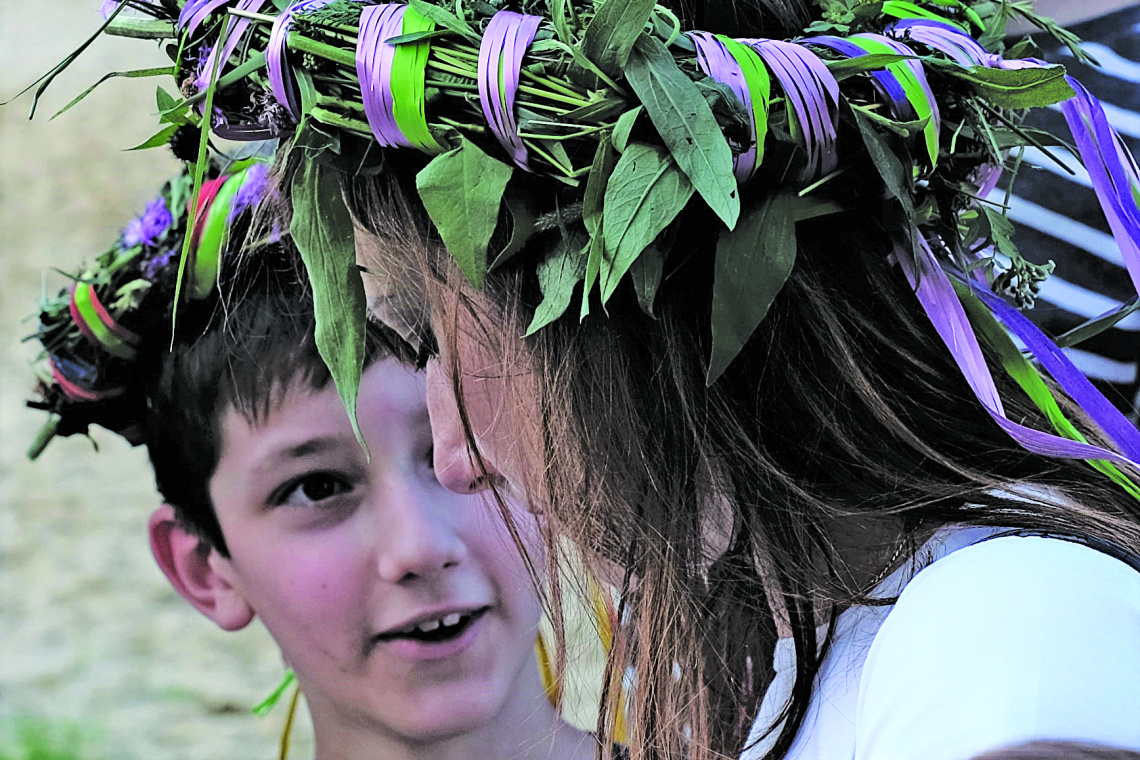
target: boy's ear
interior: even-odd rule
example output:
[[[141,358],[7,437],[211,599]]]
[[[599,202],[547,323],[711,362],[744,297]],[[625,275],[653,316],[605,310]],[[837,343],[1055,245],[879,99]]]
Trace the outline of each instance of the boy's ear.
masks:
[[[203,540],[184,529],[176,520],[174,509],[165,503],[151,515],[147,525],[152,553],[161,569],[177,592],[207,617],[228,632],[238,630],[249,624],[254,616],[254,611],[230,579],[231,564]]]

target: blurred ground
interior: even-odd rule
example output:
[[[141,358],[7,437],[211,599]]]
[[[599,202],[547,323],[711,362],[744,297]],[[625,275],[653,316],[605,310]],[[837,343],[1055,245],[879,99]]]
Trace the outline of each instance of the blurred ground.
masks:
[[[283,709],[262,720],[251,716],[249,707],[276,686],[282,671],[275,647],[262,629],[225,635],[174,595],[151,560],[145,537],[145,519],[158,502],[143,451],[129,448],[114,436],[97,429],[98,455],[86,439],[57,439],[33,466],[23,454],[45,417],[22,406],[32,384],[33,346],[18,342],[34,328],[22,319],[34,312],[43,272],[52,265],[69,271],[110,244],[120,228],[145,205],[176,166],[165,151],[122,153],[156,132],[153,93],[157,80],[111,80],[75,109],[51,122],[47,118],[105,72],[162,65],[166,58],[149,42],[104,39],[96,42],[48,91],[35,122],[28,122],[29,95],[0,109],[0,759],[13,741],[15,719],[32,715],[59,737],[75,724],[83,737],[82,760],[198,760],[274,758]],[[9,98],[76,48],[99,25],[98,0],[0,0],[0,101]],[[296,742],[296,759],[312,756],[306,736]]]

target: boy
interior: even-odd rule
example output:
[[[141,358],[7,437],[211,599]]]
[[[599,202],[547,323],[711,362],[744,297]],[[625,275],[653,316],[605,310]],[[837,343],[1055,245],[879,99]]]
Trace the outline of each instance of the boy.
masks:
[[[93,289],[44,306],[40,326],[52,373],[42,405],[56,412],[56,430],[67,435],[98,423],[147,444],[163,504],[148,521],[151,546],[160,567],[180,594],[224,630],[239,630],[259,616],[281,648],[308,701],[319,760],[362,758],[591,758],[596,750],[593,738],[561,721],[546,697],[533,651],[542,608],[523,559],[498,513],[477,494],[453,494],[439,485],[434,472],[423,374],[409,367],[407,347],[376,328],[370,328],[357,414],[368,451],[362,450],[315,345],[312,302],[305,280],[283,244],[263,245],[218,269],[194,267],[197,282],[217,282],[208,295],[180,304],[173,346],[168,333],[178,250],[187,228],[184,177],[170,184],[140,232],[122,241],[82,277]],[[192,229],[197,262],[209,262],[209,215],[231,218],[249,192],[250,176],[217,179],[200,198],[216,193],[213,208],[200,200]],[[534,517],[511,504],[527,550],[538,552],[540,544]]]

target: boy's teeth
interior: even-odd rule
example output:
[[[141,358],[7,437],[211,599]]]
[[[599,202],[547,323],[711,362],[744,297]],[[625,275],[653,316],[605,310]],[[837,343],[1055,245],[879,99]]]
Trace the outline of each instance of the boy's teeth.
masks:
[[[444,626],[450,627],[455,625],[459,623],[462,617],[462,615],[458,613],[452,613],[443,617],[442,622]]]
[[[417,626],[418,630],[425,632],[429,632],[438,629],[441,624],[440,619],[436,619],[420,623]]]

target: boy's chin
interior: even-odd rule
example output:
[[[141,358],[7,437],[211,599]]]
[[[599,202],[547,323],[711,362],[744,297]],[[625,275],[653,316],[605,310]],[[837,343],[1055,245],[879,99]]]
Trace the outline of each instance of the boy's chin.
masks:
[[[497,720],[505,716],[508,702],[511,696],[509,690],[497,685],[482,684],[464,687],[457,684],[433,689],[403,703],[402,728],[401,732],[409,741],[426,744],[445,741],[487,728],[492,728]]]

